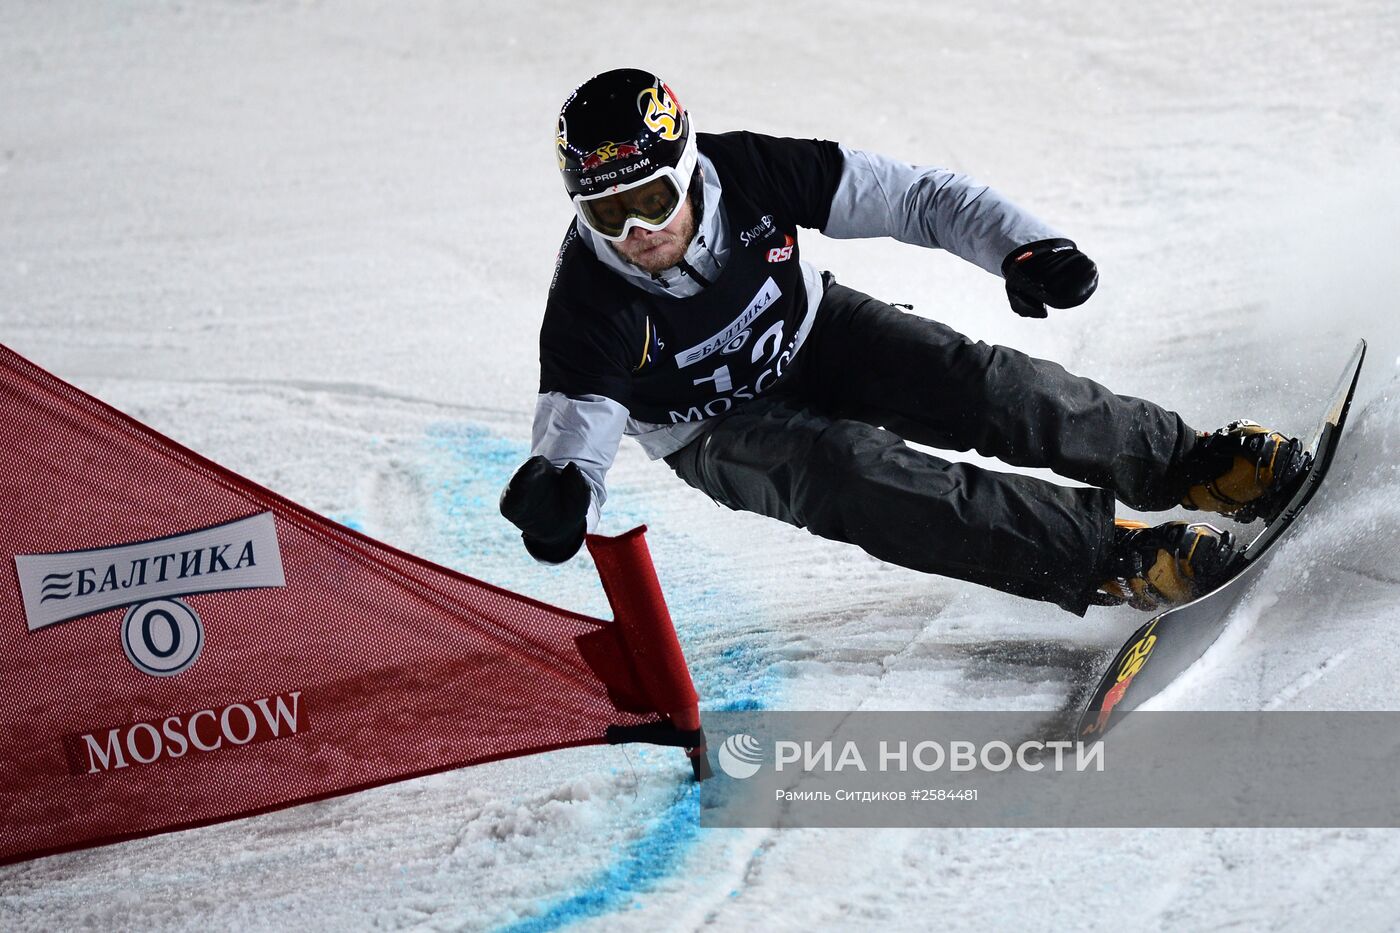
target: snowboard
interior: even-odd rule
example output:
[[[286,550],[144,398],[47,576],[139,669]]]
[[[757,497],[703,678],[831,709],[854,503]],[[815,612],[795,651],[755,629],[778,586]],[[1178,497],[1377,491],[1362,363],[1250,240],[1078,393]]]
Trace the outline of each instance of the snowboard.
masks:
[[[1077,734],[1081,737],[1101,736],[1129,712],[1165,688],[1207,651],[1224,629],[1231,610],[1264,568],[1276,544],[1286,537],[1326,477],[1337,448],[1365,356],[1366,342],[1361,340],[1352,354],[1310,447],[1314,459],[1310,469],[1287,506],[1245,548],[1235,573],[1220,585],[1192,601],[1159,614],[1137,630],[1114,657],[1078,721]]]

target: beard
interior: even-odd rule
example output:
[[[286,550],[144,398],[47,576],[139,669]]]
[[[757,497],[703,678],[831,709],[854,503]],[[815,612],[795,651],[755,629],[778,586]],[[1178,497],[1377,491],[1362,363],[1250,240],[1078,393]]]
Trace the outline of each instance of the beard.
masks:
[[[687,197],[687,202],[674,221],[667,227],[660,231],[649,232],[645,239],[628,239],[613,245],[614,250],[627,262],[649,274],[656,274],[676,266],[684,256],[697,231],[696,213],[692,200]]]

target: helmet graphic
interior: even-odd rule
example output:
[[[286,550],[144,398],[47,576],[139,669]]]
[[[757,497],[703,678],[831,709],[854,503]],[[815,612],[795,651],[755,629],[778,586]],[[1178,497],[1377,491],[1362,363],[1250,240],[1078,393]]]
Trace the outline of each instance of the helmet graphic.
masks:
[[[683,204],[698,160],[696,142],[689,115],[669,88],[658,76],[636,69],[618,69],[594,76],[576,89],[564,103],[559,116],[556,143],[560,172],[581,221],[596,233],[612,241],[623,240],[634,226],[657,231],[671,223]]]

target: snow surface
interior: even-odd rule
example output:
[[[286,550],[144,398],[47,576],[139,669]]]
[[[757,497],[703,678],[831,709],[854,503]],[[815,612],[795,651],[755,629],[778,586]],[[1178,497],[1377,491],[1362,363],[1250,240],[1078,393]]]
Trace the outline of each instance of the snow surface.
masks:
[[[974,173],[1065,229],[1099,262],[1104,283],[1089,305],[1034,322],[1012,315],[998,281],[955,259],[893,243],[804,240],[805,255],[859,288],[1178,409],[1198,428],[1244,416],[1305,432],[1357,335],[1373,342],[1352,429],[1330,482],[1276,563],[1207,660],[1158,702],[1163,708],[1400,709],[1399,571],[1400,329],[1394,244],[1400,241],[1400,9],[1392,0],[1141,4],[893,2],[784,4],[263,2],[95,3],[0,0],[0,342],[205,454],[330,516],[467,573],[585,612],[608,614],[591,564],[537,567],[494,509],[498,488],[525,453],[535,385],[535,335],[555,251],[570,216],[549,155],[557,103],[587,75],[626,63],[662,71],[704,127],[821,137]],[[1393,831],[1169,830],[699,831],[696,792],[673,749],[582,749],[470,768],[244,821],[0,868],[0,926],[249,929],[701,928],[1388,929],[1396,927],[1400,837]],[[982,589],[892,568],[775,523],[718,509],[627,443],[618,462],[605,532],[643,522],[707,708],[1061,710],[1077,698],[1090,665],[1142,620],[1129,609],[1096,611],[1084,620]]]

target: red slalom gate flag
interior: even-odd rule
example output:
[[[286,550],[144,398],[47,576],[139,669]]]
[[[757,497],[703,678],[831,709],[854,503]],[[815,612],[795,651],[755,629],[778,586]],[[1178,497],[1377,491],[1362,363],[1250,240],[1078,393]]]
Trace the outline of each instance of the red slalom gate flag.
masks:
[[[698,778],[708,774],[695,692],[639,528],[616,538],[591,536],[588,541],[616,619],[609,622],[555,608],[440,567],[334,524],[180,446],[0,346],[0,561],[7,565],[0,587],[0,863],[221,821],[446,769],[560,748],[608,742],[646,741],[688,748]]]

